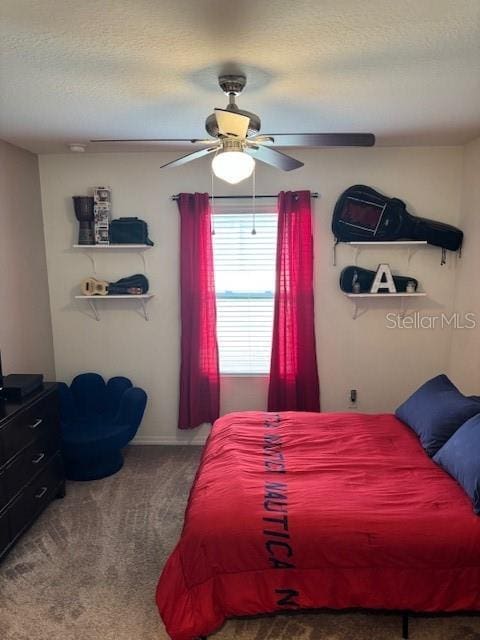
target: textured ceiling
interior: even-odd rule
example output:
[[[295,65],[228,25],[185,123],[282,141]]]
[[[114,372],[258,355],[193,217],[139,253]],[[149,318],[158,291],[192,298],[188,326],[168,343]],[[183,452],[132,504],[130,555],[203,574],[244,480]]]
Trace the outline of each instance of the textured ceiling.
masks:
[[[380,144],[460,144],[480,135],[480,0],[48,0],[0,0],[0,137],[36,152],[64,151],[67,142],[86,141],[93,137],[204,137],[203,122],[214,106],[224,106],[226,101],[215,81],[221,69],[239,69],[247,73],[248,83],[239,105],[261,115],[263,132],[370,131],[376,134]]]

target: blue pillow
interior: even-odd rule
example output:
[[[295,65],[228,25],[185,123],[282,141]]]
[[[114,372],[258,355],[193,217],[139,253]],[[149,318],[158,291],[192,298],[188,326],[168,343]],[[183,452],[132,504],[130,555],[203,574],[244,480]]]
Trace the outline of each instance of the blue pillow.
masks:
[[[462,425],[432,459],[457,480],[472,500],[475,513],[480,514],[480,414],[477,414]]]
[[[433,456],[447,441],[463,423],[476,414],[480,413],[480,403],[478,399],[464,396],[453,384],[446,375],[440,375],[425,383],[416,391],[396,410],[395,415],[415,431],[419,437],[422,445],[429,455]]]

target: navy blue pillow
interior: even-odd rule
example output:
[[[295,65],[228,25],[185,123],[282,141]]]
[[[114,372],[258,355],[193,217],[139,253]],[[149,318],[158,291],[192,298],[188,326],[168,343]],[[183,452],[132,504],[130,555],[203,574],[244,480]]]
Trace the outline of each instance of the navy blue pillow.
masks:
[[[436,454],[433,459],[452,476],[457,480],[472,500],[475,513],[480,514],[480,414],[477,414],[462,425]]]
[[[480,401],[474,398],[464,396],[453,384],[446,375],[440,375],[425,383],[416,391],[396,410],[395,415],[415,431],[419,437],[422,445],[429,455],[433,456],[439,450],[464,422],[480,412]]]

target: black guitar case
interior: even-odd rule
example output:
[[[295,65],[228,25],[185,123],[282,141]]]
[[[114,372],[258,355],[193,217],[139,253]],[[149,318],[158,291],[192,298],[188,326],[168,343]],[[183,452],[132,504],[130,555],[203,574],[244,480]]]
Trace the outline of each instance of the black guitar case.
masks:
[[[131,276],[123,278],[113,283],[109,283],[108,290],[108,295],[124,295],[131,294],[133,289],[137,294],[147,294],[149,287],[149,283],[147,278],[142,274],[136,274]]]
[[[353,285],[358,282],[360,286],[360,291],[356,293],[369,293],[377,271],[373,271],[354,266],[347,266],[342,271],[340,275],[340,287],[343,292],[349,293],[353,293],[354,291]],[[416,290],[418,286],[418,282],[415,278],[407,276],[393,276],[394,282],[397,292],[406,292],[406,287],[408,282],[413,282]]]
[[[353,185],[342,193],[335,205],[332,222],[332,230],[338,242],[371,241],[393,241],[402,239],[423,240],[430,244],[454,251],[459,250],[462,244],[463,232],[459,229],[451,225],[415,216],[409,213],[404,202],[397,198],[389,198],[370,187],[362,185]]]

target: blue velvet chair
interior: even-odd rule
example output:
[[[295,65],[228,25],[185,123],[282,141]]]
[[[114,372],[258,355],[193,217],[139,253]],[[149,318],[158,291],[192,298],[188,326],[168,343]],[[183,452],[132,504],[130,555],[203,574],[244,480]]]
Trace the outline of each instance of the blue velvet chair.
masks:
[[[75,377],[70,387],[63,383],[59,383],[60,408],[62,439],[62,448],[67,478],[74,480],[92,480],[102,478],[116,473],[123,465],[122,450],[135,435],[142,419],[147,401],[147,394],[142,389],[133,387],[131,381],[124,377],[113,377],[106,384],[101,376],[95,373],[85,373]]]

